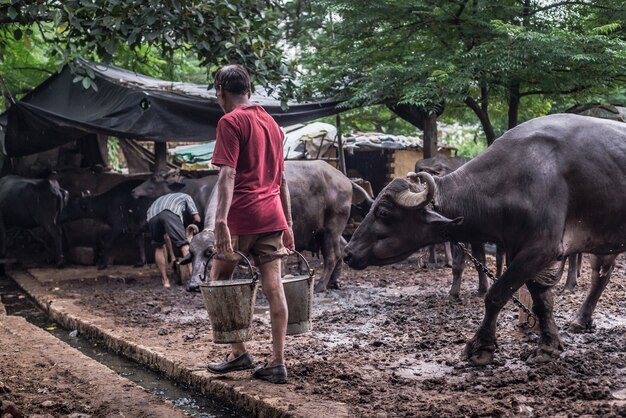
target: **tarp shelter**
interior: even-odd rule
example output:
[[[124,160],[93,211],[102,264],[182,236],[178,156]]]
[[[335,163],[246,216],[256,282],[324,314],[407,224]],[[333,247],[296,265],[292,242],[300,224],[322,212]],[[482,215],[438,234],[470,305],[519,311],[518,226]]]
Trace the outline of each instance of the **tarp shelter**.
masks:
[[[214,140],[217,122],[223,113],[217,102],[214,90],[201,85],[160,80],[110,65],[101,64],[82,59],[77,62],[88,74],[93,74],[97,90],[84,88],[80,82],[73,83],[75,76],[68,67],[53,75],[15,104],[7,112],[6,129],[0,129],[0,139],[4,144],[5,154],[11,157],[23,156],[51,149],[89,134],[101,134],[133,139],[161,142],[176,141],[200,142]],[[290,103],[287,111],[283,111],[279,101],[257,92],[251,96],[251,103],[262,105],[283,127],[338,113],[335,102],[325,101]]]

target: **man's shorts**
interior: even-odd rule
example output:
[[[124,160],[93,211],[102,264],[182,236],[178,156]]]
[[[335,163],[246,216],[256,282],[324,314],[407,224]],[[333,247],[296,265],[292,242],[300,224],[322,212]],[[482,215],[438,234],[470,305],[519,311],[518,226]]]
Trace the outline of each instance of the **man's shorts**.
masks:
[[[290,254],[282,241],[283,231],[277,231],[268,233],[245,235],[233,235],[231,239],[233,250],[252,255],[256,266],[258,266]]]
[[[189,244],[187,240],[183,223],[178,215],[168,210],[164,210],[149,220],[148,223],[149,230],[152,238],[152,244],[156,246],[161,246],[165,245],[164,234],[168,234],[174,246],[178,248]]]

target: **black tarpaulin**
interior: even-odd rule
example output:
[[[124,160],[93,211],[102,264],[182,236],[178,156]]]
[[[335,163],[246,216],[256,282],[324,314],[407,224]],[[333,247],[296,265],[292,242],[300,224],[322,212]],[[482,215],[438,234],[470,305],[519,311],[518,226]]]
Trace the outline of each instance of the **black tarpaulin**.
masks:
[[[93,72],[98,90],[84,88],[80,82],[73,83],[74,75],[67,66],[61,72],[50,77],[7,111],[8,118],[5,135],[4,146],[7,156],[16,157],[41,152],[94,133],[134,139],[162,142],[173,141],[214,141],[216,125],[223,113],[217,102],[214,90],[207,90],[206,86],[184,83],[163,81],[112,66],[80,60],[79,64]],[[290,103],[287,111],[282,110],[279,101],[255,92],[250,99],[252,103],[262,105],[282,127],[337,113],[336,102],[327,101],[296,103]]]

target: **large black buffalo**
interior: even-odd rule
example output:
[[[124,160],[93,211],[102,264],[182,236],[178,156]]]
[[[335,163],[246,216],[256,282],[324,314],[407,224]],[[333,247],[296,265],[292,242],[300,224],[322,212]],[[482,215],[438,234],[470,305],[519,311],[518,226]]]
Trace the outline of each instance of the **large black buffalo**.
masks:
[[[449,240],[466,241],[475,240],[497,242],[507,253],[508,267],[499,280],[491,286],[485,297],[485,317],[475,335],[466,345],[464,357],[477,366],[492,362],[496,343],[496,322],[500,310],[520,287],[526,283],[533,300],[533,310],[539,320],[541,339],[538,349],[529,360],[536,362],[549,361],[563,349],[553,315],[553,299],[551,290],[567,256],[581,252],[597,254],[600,273],[592,285],[596,301],[611,269],[615,254],[626,251],[626,128],[622,123],[574,115],[553,115],[532,120],[508,131],[483,153],[454,172],[441,178],[422,173],[416,175],[426,183],[424,191],[408,179],[395,178],[383,191],[345,249],[345,262],[353,268],[362,269],[368,266],[389,264],[403,259],[421,247]]]
[[[424,172],[432,175],[441,177],[451,173],[459,168],[468,161],[462,157],[452,157],[437,155],[437,156],[417,161],[415,165],[415,173]],[[450,299],[455,300],[460,299],[460,291],[463,273],[465,266],[465,254],[458,245],[453,245],[453,251],[450,250],[450,243],[446,242],[446,260],[452,259],[453,282],[449,294]],[[473,256],[482,264],[486,264],[486,259],[484,245],[482,242],[470,242]],[[479,268],[478,273],[479,278],[478,295],[484,295],[488,288],[487,275]],[[434,264],[436,260],[435,245],[429,246],[430,254],[429,262]]]
[[[296,250],[321,251],[324,262],[323,271],[315,286],[316,291],[323,291],[330,287],[336,287],[342,264],[341,257],[343,246],[342,234],[350,214],[353,189],[353,183],[339,171],[322,161],[287,161],[284,166],[290,194],[293,223],[293,228]],[[214,221],[216,199],[212,198],[205,219],[205,229],[195,236],[190,245],[190,255],[184,262],[193,262],[192,280],[188,285],[189,290],[196,290],[204,273],[206,261],[213,250],[214,237],[212,232]]]
[[[8,175],[0,178],[0,257],[4,257],[6,253],[6,230],[12,227],[31,228],[39,226],[43,228],[50,237],[54,243],[56,266],[61,267],[65,262],[62,245],[62,233],[57,223],[57,218],[67,201],[67,191],[61,188],[55,179],[29,179],[14,175]]]
[[[116,239],[124,234],[132,234],[135,238],[138,246],[139,256],[136,266],[142,266],[146,264],[144,231],[146,230],[146,217],[147,209],[154,200],[149,198],[132,198],[131,191],[145,181],[140,179],[130,179],[122,182],[105,192],[98,195],[82,195],[71,198],[67,206],[63,211],[59,219],[60,223],[86,218],[94,219],[108,225],[110,229],[103,235],[100,255],[98,263],[98,270],[107,268],[110,254]]]

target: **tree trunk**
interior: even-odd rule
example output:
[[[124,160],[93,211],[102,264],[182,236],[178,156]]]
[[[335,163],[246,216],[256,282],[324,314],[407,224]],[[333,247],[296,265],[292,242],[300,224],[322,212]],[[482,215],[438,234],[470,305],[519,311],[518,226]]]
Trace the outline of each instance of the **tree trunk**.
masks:
[[[419,129],[423,131],[424,158],[429,158],[435,156],[437,152],[437,124],[436,126],[437,117],[443,113],[443,105],[437,106],[437,111],[429,111],[424,108],[409,104],[394,104],[388,106],[393,112]]]
[[[486,136],[487,141],[487,145],[490,146],[495,140],[495,133],[492,125],[489,118],[488,112],[485,111],[472,97],[468,96],[465,100],[466,105],[470,107],[478,117],[480,121]]]
[[[434,157],[437,153],[437,116],[435,112],[431,112],[424,121],[423,138],[423,159]]]
[[[508,129],[512,129],[513,127],[517,126],[520,102],[520,82],[514,82],[509,86],[508,109]]]

